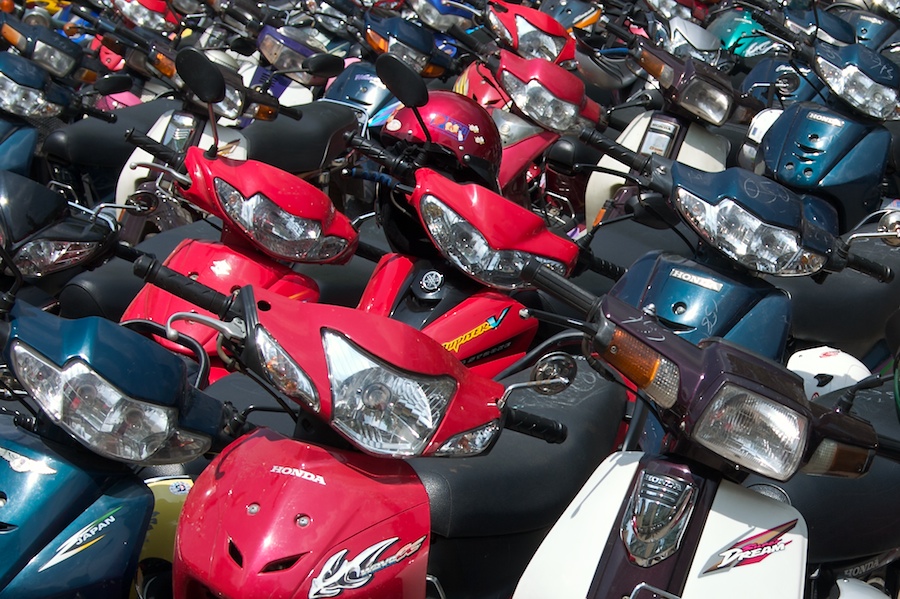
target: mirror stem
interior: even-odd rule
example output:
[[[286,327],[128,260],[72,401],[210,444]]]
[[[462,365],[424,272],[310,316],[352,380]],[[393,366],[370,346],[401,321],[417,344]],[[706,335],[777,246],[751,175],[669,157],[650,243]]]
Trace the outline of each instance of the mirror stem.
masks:
[[[211,160],[215,159],[218,153],[219,139],[217,128],[217,119],[212,104],[208,104],[208,117],[213,136],[213,144],[205,153],[205,157]]]

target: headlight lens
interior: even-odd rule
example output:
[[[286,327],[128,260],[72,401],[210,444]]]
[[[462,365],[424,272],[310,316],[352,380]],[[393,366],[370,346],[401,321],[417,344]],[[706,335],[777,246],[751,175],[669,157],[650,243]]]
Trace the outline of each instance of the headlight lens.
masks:
[[[563,276],[567,273],[564,263],[521,251],[513,250],[497,250],[491,247],[483,235],[472,225],[432,195],[425,195],[421,201],[421,210],[423,221],[438,248],[453,264],[472,277],[492,287],[503,289],[513,289],[527,286],[521,279],[522,268],[534,258]]]
[[[808,423],[805,417],[777,402],[732,384],[726,384],[718,392],[699,420],[693,435],[696,441],[721,456],[754,472],[781,481],[789,479],[798,469],[806,444]]]
[[[71,72],[77,62],[75,58],[47,44],[38,39],[35,43],[32,59],[57,77],[62,77]]]
[[[271,35],[265,35],[259,43],[259,50],[268,61],[274,66],[276,70],[281,71],[288,77],[302,84],[309,84],[313,78],[309,73],[297,72],[286,72],[300,70],[305,57],[300,53],[289,47],[277,38]]]
[[[675,0],[648,0],[648,5],[667,19],[678,17],[688,20],[692,19],[691,9],[684,5],[679,3]]]
[[[333,425],[366,451],[377,455],[400,456],[420,455],[438,426],[457,387],[456,381],[450,376],[422,376],[403,372],[371,356],[337,333],[325,330],[323,337],[333,397]]]
[[[734,98],[728,93],[707,81],[702,79],[693,79],[681,93],[680,103],[682,107],[698,117],[715,126],[721,126],[727,119],[731,112]]]
[[[798,275],[808,275],[819,271],[825,264],[826,258],[801,247],[799,233],[770,225],[762,221],[730,199],[725,199],[714,206],[682,188],[677,188],[675,196],[675,204],[688,221],[701,235],[708,242],[743,266],[762,273],[785,276]]]
[[[486,19],[489,29],[498,37],[500,41],[508,47],[512,47],[514,41],[512,35],[505,25],[500,20],[497,16],[495,10],[489,10]]]
[[[26,243],[17,253],[15,257],[15,263],[25,277],[39,277],[60,271],[85,261],[91,258],[100,245],[98,242],[84,242],[42,239]]]
[[[858,69],[855,65],[849,64],[843,67],[839,67],[827,61],[821,56],[817,56],[816,61],[819,73],[826,85],[843,100],[861,112],[869,116],[883,120],[900,120],[900,109],[897,90],[877,83]]]
[[[429,62],[429,56],[400,42],[396,38],[390,37],[388,45],[388,52],[398,57],[420,74],[424,71]]]
[[[160,32],[161,31],[169,32],[175,30],[175,25],[167,21],[163,15],[153,11],[142,5],[136,0],[113,0],[114,5],[123,15],[126,18],[137,26]]]
[[[229,119],[235,119],[241,116],[244,106],[244,96],[239,90],[226,84],[225,96],[223,100],[213,105],[214,112],[220,116]]]
[[[559,99],[538,81],[532,80],[526,83],[513,75],[508,71],[504,70],[501,74],[501,84],[519,109],[539,124],[547,128],[560,133],[564,133],[586,124],[585,119],[581,119],[579,107]]]
[[[567,39],[552,36],[536,28],[526,19],[518,14],[515,18],[518,36],[518,55],[528,58],[542,58],[552,62],[556,60],[566,43]]]
[[[348,249],[348,241],[342,238],[328,235],[323,236],[321,222],[296,216],[286,212],[260,192],[247,199],[235,188],[221,179],[215,178],[216,192],[228,216],[233,219],[248,236],[274,255],[291,261],[318,262],[330,261]]]
[[[145,464],[185,462],[200,455],[210,448],[210,439],[176,428],[177,410],[148,403],[128,397],[80,360],[73,360],[60,368],[21,342],[14,342],[11,351],[12,366],[21,384],[52,419],[80,442],[98,454],[120,461]]]
[[[62,106],[48,101],[42,91],[32,88],[20,85],[0,72],[0,109],[22,117],[31,117],[36,118],[57,116],[62,110]]]
[[[264,328],[257,326],[255,340],[261,363],[269,379],[281,392],[290,397],[301,401],[317,413],[320,409],[320,400],[313,384],[308,376],[303,370]]]
[[[434,29],[443,32],[447,32],[455,23],[461,27],[468,28],[471,24],[471,20],[463,16],[459,15],[443,14],[432,4],[426,0],[409,0],[409,5],[416,13],[423,23]]]

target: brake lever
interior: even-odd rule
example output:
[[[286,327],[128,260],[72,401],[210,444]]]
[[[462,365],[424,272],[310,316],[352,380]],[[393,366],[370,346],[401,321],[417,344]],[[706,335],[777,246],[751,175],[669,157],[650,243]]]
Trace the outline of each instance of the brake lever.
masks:
[[[246,326],[242,319],[236,318],[230,321],[226,322],[213,317],[192,312],[178,312],[171,315],[168,319],[166,325],[167,337],[173,341],[173,336],[177,337],[179,333],[173,328],[173,324],[178,321],[182,321],[193,322],[207,326],[218,332],[222,336],[230,340],[245,340],[247,336]]]

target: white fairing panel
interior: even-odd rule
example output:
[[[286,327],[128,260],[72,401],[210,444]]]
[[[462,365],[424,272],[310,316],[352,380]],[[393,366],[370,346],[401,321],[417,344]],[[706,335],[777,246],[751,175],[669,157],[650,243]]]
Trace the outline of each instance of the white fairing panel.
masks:
[[[135,148],[119,176],[116,189],[116,204],[124,205],[129,196],[134,193],[139,183],[151,177],[149,170],[142,167],[135,169],[130,168],[130,164],[142,162],[147,163],[154,161],[153,157],[145,151],[139,148]],[[248,145],[246,139],[238,130],[219,126],[217,130],[219,138],[219,155],[238,160],[246,160],[248,155]],[[174,112],[168,111],[163,113],[150,130],[147,135],[157,141],[161,141]],[[205,149],[211,147],[214,141],[211,128],[207,123],[202,136],[200,146]]]
[[[609,535],[619,525],[616,521],[621,504],[630,494],[631,483],[643,452],[617,452],[608,457],[595,471],[552,528],[527,567],[514,593],[514,599],[583,599],[587,593]]]
[[[696,549],[682,599],[758,599],[762,597],[803,598],[808,536],[805,522],[795,508],[729,482],[721,482]],[[611,455],[596,470],[547,535],[522,576],[514,594],[514,599],[584,599],[587,595],[605,546],[611,534],[620,539],[618,516],[621,505],[630,496],[632,481],[643,453],[637,452],[619,452]],[[703,518],[705,514],[695,511],[692,517]],[[682,547],[679,551],[694,551],[694,547]]]
[[[682,144],[678,149],[675,160],[706,172],[718,172],[724,170],[729,150],[729,141],[723,137],[713,134],[699,124],[691,123]],[[589,178],[586,190],[586,198],[585,215],[587,223],[592,223],[604,204],[615,195],[617,189],[625,183],[625,179],[610,174],[595,172]],[[637,152],[651,121],[653,112],[646,112],[633,119],[618,138],[617,142],[629,149]],[[605,155],[598,161],[598,166],[626,173],[630,170],[625,165],[611,157]]]
[[[723,481],[719,487],[701,537],[683,594],[683,599],[709,599],[726,597],[730,599],[757,599],[761,597],[802,598],[805,578],[808,534],[806,524],[799,512],[792,507],[735,484]]]

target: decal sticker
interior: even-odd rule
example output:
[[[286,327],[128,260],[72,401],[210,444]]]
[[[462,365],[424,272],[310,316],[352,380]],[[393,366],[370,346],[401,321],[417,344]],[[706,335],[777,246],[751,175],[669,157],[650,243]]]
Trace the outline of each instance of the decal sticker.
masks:
[[[464,141],[469,135],[470,128],[462,122],[458,121],[447,115],[441,114],[432,114],[430,120],[430,124],[440,131],[446,134],[460,142]]]
[[[324,486],[326,485],[325,479],[320,475],[314,474],[299,468],[289,467],[287,466],[273,465],[270,472],[273,473],[291,476],[317,483]]]
[[[417,553],[424,543],[426,535],[417,540],[400,547],[393,555],[379,559],[387,549],[398,541],[400,537],[395,537],[381,541],[365,549],[356,557],[350,560],[346,559],[349,549],[342,550],[328,559],[321,572],[313,579],[308,597],[314,599],[339,596],[344,590],[357,589],[370,583],[377,572],[396,564]]]
[[[442,344],[447,350],[454,352],[458,352],[460,347],[464,344],[499,326],[511,308],[507,307],[497,316],[490,316],[484,323],[480,324],[473,329],[450,341]]]
[[[443,285],[444,277],[439,271],[432,270],[425,273],[420,280],[420,288],[427,293],[433,293],[439,291]]]
[[[119,506],[101,516],[78,531],[66,540],[56,551],[54,556],[37,571],[42,572],[47,569],[70,558],[100,541],[105,535],[99,533],[116,522],[115,514],[123,507]]]
[[[192,485],[184,481],[176,481],[171,484],[168,489],[171,494],[176,496],[180,496],[187,495]]]
[[[384,126],[387,131],[394,132],[398,131],[402,125],[400,121],[391,117]]]
[[[231,266],[227,260],[217,260],[213,261],[210,267],[211,272],[218,277],[222,278],[230,276],[232,270]]]
[[[704,570],[704,574],[726,570],[737,567],[758,563],[775,553],[784,551],[791,541],[784,541],[781,537],[795,527],[798,520],[794,520],[752,536],[738,541],[732,545],[725,548],[710,560],[710,565]]]
[[[57,474],[56,470],[46,465],[44,462],[28,458],[20,454],[4,448],[0,448],[0,457],[7,461],[11,469],[17,472],[24,473],[29,473],[45,475]]]

